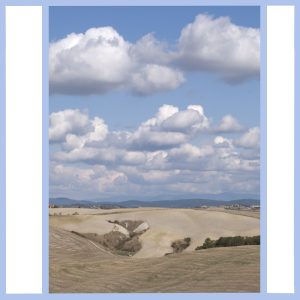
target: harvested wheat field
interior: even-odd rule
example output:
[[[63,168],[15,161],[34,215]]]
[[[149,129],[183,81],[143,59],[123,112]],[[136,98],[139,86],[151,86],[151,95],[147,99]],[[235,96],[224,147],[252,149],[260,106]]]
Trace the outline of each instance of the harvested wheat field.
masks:
[[[259,292],[259,246],[246,246],[217,248],[195,251],[195,247],[201,245],[207,237],[214,239],[224,236],[232,236],[236,235],[251,236],[259,234],[259,219],[255,218],[213,211],[207,211],[188,209],[137,208],[137,209],[121,209],[109,210],[53,209],[62,215],[54,215],[52,210],[50,218],[50,292],[56,293],[121,292]],[[112,251],[112,246],[107,244],[108,238],[114,237],[113,243],[126,234],[126,229],[118,230],[124,224],[125,220],[133,220],[138,228],[128,226],[127,247],[135,248],[137,252]],[[191,240],[180,253],[165,255],[173,252],[172,243],[186,238]],[[147,223],[143,230],[136,231]],[[139,248],[134,242],[139,242]]]

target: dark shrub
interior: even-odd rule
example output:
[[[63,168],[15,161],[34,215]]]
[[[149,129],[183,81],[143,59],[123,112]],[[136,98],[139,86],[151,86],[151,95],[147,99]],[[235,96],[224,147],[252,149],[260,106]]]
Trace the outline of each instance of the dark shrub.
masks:
[[[244,246],[242,245],[260,245],[260,236],[246,237],[239,236],[235,236],[233,237],[220,237],[219,239],[215,240],[211,240],[210,238],[206,238],[206,239],[202,246],[199,246],[195,248],[195,250],[208,249],[208,248],[221,247]]]
[[[173,242],[172,242],[171,246],[173,249],[173,253],[179,253],[181,252],[189,246],[191,242],[191,238],[187,237],[188,238],[185,238],[181,240],[177,240]]]
[[[255,236],[251,237],[246,237],[245,240],[245,245],[260,245],[260,236]]]
[[[204,249],[211,248],[215,247],[215,241],[211,240],[210,238],[206,238],[206,239],[202,246],[203,248]]]

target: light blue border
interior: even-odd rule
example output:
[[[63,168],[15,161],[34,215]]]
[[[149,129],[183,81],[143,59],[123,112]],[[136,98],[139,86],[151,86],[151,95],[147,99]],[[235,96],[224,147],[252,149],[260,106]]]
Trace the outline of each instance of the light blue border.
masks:
[[[300,7],[299,2],[295,9],[295,205],[294,209],[295,229],[295,234],[294,232],[295,240],[295,292],[299,295],[300,287],[300,237],[300,174],[300,86],[299,82],[300,76],[300,60],[299,56],[300,50]]]
[[[2,0],[2,5],[11,5],[30,6],[34,5],[55,6],[249,6],[272,5],[297,5],[300,0],[184,0],[118,0]]]
[[[6,5],[43,5],[43,176],[43,295],[5,295],[5,288],[5,100],[5,57],[4,46],[0,50],[0,64],[1,68],[0,75],[0,133],[1,137],[0,156],[0,181],[1,185],[0,192],[1,201],[0,214],[1,233],[0,238],[1,272],[0,295],[5,297],[14,299],[20,297],[25,299],[58,297],[66,299],[84,298],[99,299],[149,299],[158,298],[163,299],[187,297],[194,299],[202,298],[207,299],[238,299],[242,297],[248,299],[263,299],[267,297],[275,297],[279,299],[298,298],[296,294],[266,294],[266,260],[267,250],[266,228],[267,224],[266,189],[266,174],[267,170],[266,161],[267,150],[266,145],[266,108],[266,5],[296,5],[296,50],[300,51],[299,43],[300,13],[300,8],[297,0],[261,0],[233,0],[229,1],[223,0],[216,1],[178,0],[147,0],[143,1],[137,0],[113,0],[109,1],[99,0],[49,0],[45,1],[39,0],[4,0],[0,5],[0,45],[5,45],[5,18],[4,10]],[[261,293],[208,293],[202,293],[150,294],[48,294],[48,191],[49,187],[48,180],[48,106],[48,6],[60,6],[76,5],[89,6],[97,5],[108,6],[135,5],[140,6],[155,5],[186,6],[200,5],[204,6],[225,5],[261,5],[261,11],[261,87],[261,112],[261,184],[261,237]],[[299,213],[299,207],[300,185],[296,185],[300,180],[300,161],[298,153],[300,153],[300,124],[299,113],[300,109],[299,96],[299,83],[296,87],[296,78],[299,78],[299,60],[296,59],[295,96],[295,140],[295,200],[295,212]],[[299,275],[300,270],[299,255],[295,256],[295,289],[298,294],[300,288]],[[295,254],[299,253],[300,249],[298,236],[299,236],[300,221],[295,213]]]
[[[35,5],[54,6],[249,6],[272,5],[295,5],[299,4],[299,0],[185,0],[187,1],[181,0],[2,0],[1,5],[10,5],[31,6]]]
[[[5,126],[6,122],[5,105],[5,89],[6,85],[5,80],[5,47],[4,49],[5,41],[5,7],[0,4],[0,46],[0,66],[0,224],[1,228],[0,233],[0,267],[1,265],[0,276],[1,281],[0,284],[0,295],[4,294],[6,282],[5,270],[6,268],[6,254],[5,250],[6,240],[6,233],[5,229],[6,223],[6,204],[5,200],[6,190],[6,180],[5,176],[6,172],[6,150],[5,146],[6,136]]]

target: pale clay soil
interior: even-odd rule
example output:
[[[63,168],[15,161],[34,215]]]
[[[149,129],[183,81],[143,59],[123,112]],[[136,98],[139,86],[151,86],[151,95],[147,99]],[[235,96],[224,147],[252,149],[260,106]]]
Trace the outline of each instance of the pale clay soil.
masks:
[[[50,242],[49,255],[49,292],[54,293],[101,293],[144,292],[259,292],[260,274],[259,253],[260,246],[249,246],[218,248],[194,251],[195,247],[201,245],[206,237],[215,239],[221,236],[246,235],[251,236],[259,234],[259,219],[225,212],[204,210],[149,208],[101,210],[97,209],[59,208],[50,210],[50,214],[59,213],[63,215],[49,217],[50,229],[49,238]],[[114,225],[106,220],[142,220],[149,223],[150,228],[139,237],[142,243],[142,249],[131,257],[115,255],[98,244],[71,232],[72,230],[82,233],[93,233],[104,234],[110,231]],[[192,243],[183,253],[164,256],[165,253],[172,252],[171,242],[180,238],[191,237]],[[77,211],[79,215],[71,215]]]
[[[61,212],[63,216],[54,216],[50,217],[50,225],[70,231],[74,231],[82,233],[96,233],[102,235],[112,230],[114,225],[106,221],[111,220],[142,220],[148,222],[151,228],[139,237],[142,243],[142,249],[134,256],[135,258],[150,257],[159,257],[164,255],[165,253],[172,252],[171,243],[175,240],[187,237],[191,237],[191,244],[184,252],[192,251],[198,246],[202,244],[206,238],[216,239],[222,236],[237,236],[235,235],[250,236],[259,235],[260,219],[222,212],[188,209],[171,209],[151,208],[121,209],[108,210],[68,208],[61,208],[59,209],[52,209],[51,214]],[[76,212],[80,215],[67,215]]]

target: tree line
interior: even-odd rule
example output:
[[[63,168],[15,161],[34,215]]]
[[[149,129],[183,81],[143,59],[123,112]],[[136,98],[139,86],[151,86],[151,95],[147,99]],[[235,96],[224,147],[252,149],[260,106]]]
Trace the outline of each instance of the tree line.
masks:
[[[205,249],[219,247],[230,247],[234,246],[253,245],[260,245],[260,235],[256,236],[249,237],[247,236],[245,237],[241,236],[223,237],[218,238],[220,239],[214,240],[210,239],[209,237],[205,239],[205,240],[202,246],[199,246],[194,249],[197,250]]]

